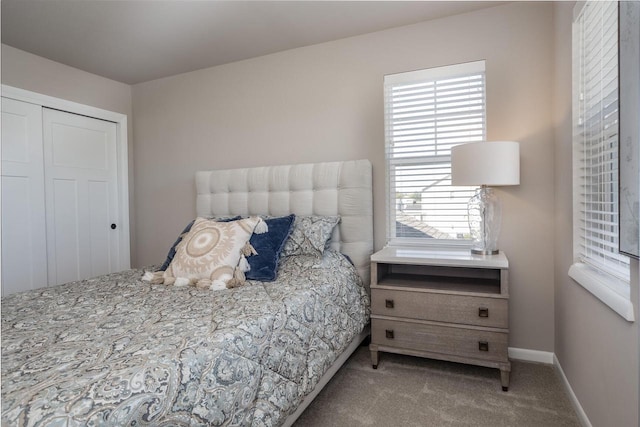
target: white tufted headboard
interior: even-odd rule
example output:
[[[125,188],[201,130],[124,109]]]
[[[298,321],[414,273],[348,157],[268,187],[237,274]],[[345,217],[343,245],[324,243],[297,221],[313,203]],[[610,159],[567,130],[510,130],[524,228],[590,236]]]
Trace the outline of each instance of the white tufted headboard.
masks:
[[[368,160],[275,166],[196,172],[196,184],[197,194],[196,207],[198,216],[272,215],[281,216],[292,213],[299,215],[340,215],[341,219],[331,238],[331,247],[349,256],[357,268],[365,286],[369,287],[370,271],[370,257],[373,250],[372,166]]]

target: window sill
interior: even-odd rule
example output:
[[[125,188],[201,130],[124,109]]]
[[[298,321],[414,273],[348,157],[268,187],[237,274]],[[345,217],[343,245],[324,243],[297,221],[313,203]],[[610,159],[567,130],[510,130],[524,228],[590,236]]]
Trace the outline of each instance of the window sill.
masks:
[[[624,288],[630,286],[624,281],[602,275],[583,263],[574,263],[570,268],[568,273],[570,277],[610,308],[626,320],[632,323],[635,319],[633,305],[629,297],[621,294],[614,289]]]

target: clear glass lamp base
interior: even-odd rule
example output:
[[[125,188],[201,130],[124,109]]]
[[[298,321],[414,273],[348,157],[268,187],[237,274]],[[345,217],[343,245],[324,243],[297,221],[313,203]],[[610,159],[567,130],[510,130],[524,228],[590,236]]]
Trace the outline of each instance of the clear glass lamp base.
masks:
[[[490,250],[481,249],[471,248],[471,253],[481,255],[494,255],[499,254],[499,250],[498,249]]]
[[[468,202],[468,217],[469,225],[472,241],[471,252],[475,254],[488,255],[498,254],[499,252],[497,245],[501,224],[501,206],[499,198],[491,188],[483,186],[477,190],[475,194]]]

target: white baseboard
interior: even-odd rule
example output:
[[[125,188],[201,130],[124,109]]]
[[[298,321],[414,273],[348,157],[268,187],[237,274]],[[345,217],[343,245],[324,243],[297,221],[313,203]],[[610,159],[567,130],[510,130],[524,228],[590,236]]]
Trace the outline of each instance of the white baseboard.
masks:
[[[554,365],[559,375],[562,383],[576,412],[579,421],[582,427],[593,427],[589,420],[585,412],[572,389],[572,388],[555,354],[553,355]]]
[[[508,355],[510,359],[512,359],[530,362],[541,363],[550,365],[554,365],[554,353],[550,352],[518,348],[508,347]]]
[[[582,427],[593,427],[573,390],[555,354],[551,352],[540,351],[527,349],[508,347],[508,354],[510,359],[553,365],[558,373],[563,386],[575,411],[579,421]]]

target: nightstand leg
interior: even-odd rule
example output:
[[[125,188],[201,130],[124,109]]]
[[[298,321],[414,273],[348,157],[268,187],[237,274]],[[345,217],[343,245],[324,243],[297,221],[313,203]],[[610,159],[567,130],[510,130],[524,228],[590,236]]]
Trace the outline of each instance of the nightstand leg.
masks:
[[[502,369],[500,370],[501,376],[501,380],[502,390],[506,392],[508,390],[510,378],[510,371]]]
[[[378,365],[379,359],[378,347],[375,345],[370,345],[370,349],[371,355],[372,365],[373,369],[377,369]]]

